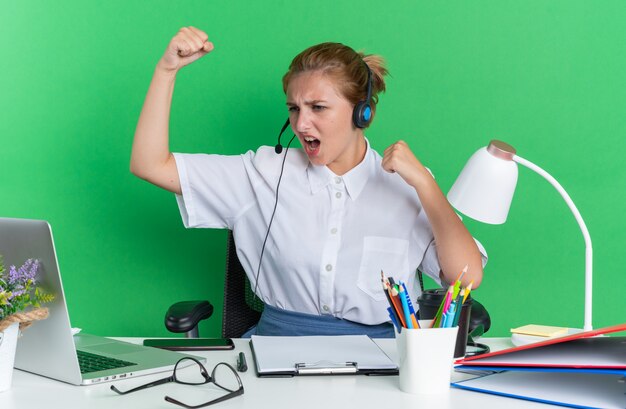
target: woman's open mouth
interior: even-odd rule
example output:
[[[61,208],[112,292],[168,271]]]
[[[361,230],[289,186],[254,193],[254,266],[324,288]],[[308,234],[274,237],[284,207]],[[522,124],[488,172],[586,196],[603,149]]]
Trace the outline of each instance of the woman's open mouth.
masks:
[[[320,141],[319,139],[310,136],[306,136],[302,139],[304,139],[304,147],[306,152],[308,156],[315,156],[319,153]]]

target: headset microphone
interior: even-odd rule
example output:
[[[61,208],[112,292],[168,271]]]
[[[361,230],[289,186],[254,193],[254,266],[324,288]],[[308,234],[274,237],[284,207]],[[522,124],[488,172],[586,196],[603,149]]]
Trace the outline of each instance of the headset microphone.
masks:
[[[277,209],[279,189],[283,174],[287,154],[292,143],[296,136],[294,134],[287,145],[285,153],[283,157],[279,176],[275,191],[275,201],[273,210],[269,221],[268,226],[262,246],[260,254],[258,266],[255,278],[255,283],[253,293],[256,298],[257,296],[257,292],[259,277],[263,256],[274,218]],[[289,124],[289,119],[287,119],[280,132],[278,138],[278,143],[275,147],[276,154],[282,154],[283,148],[279,140]]]
[[[289,124],[289,119],[287,119],[280,132],[278,138],[278,142],[276,146],[275,145],[275,150],[276,154],[281,154],[283,150],[283,147],[280,142],[281,137],[284,132],[285,131]]]

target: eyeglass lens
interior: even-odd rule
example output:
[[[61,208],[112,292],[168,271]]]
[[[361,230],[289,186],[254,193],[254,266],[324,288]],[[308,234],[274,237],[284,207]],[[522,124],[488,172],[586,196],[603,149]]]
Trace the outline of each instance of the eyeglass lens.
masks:
[[[192,358],[181,358],[176,365],[174,371],[175,382],[192,385],[199,385],[211,382],[212,380],[208,374],[205,367],[198,361]]]
[[[214,367],[212,374],[213,382],[221,388],[231,392],[237,390],[242,386],[239,378],[236,372],[233,368],[228,365],[224,363],[219,363]]]
[[[191,402],[184,403],[169,396],[164,397],[166,401],[186,408],[192,409],[204,407],[224,401],[243,394],[244,390],[240,379],[235,369],[227,363],[222,362],[217,364],[212,371],[211,376],[205,375],[202,369],[205,367],[199,362],[194,360],[198,365],[193,365],[186,371],[176,369],[175,376],[178,382],[182,383],[183,379],[190,384],[211,383],[222,389],[228,393],[214,399],[198,404],[190,405]],[[207,379],[202,382],[201,379]]]

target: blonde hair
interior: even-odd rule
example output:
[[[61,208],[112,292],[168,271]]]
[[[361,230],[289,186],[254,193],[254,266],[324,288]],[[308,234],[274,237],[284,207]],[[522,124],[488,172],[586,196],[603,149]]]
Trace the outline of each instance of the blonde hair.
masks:
[[[370,105],[374,116],[379,93],[384,92],[386,88],[384,78],[388,73],[384,60],[380,55],[366,55],[362,52],[357,52],[351,48],[340,43],[325,42],[308,48],[296,56],[291,63],[287,72],[282,78],[283,88],[285,94],[292,78],[302,73],[312,71],[319,71],[332,79],[338,90],[348,101],[355,105],[359,102],[365,100],[367,96],[368,68],[371,72],[372,93]]]

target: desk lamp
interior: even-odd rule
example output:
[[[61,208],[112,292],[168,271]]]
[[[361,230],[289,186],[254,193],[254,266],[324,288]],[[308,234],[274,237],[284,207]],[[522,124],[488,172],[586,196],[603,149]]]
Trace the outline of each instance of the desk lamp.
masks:
[[[561,195],[574,215],[582,232],[585,243],[585,280],[584,331],[592,330],[592,246],[590,236],[584,221],[570,197],[560,184],[548,173],[531,162],[516,155],[516,151],[512,146],[500,141],[492,140],[489,145],[478,150],[468,161],[447,195],[449,201],[457,210],[466,215],[481,222],[491,224],[503,224],[506,220],[516,185],[518,172],[517,164],[523,165],[539,174],[552,184]]]

